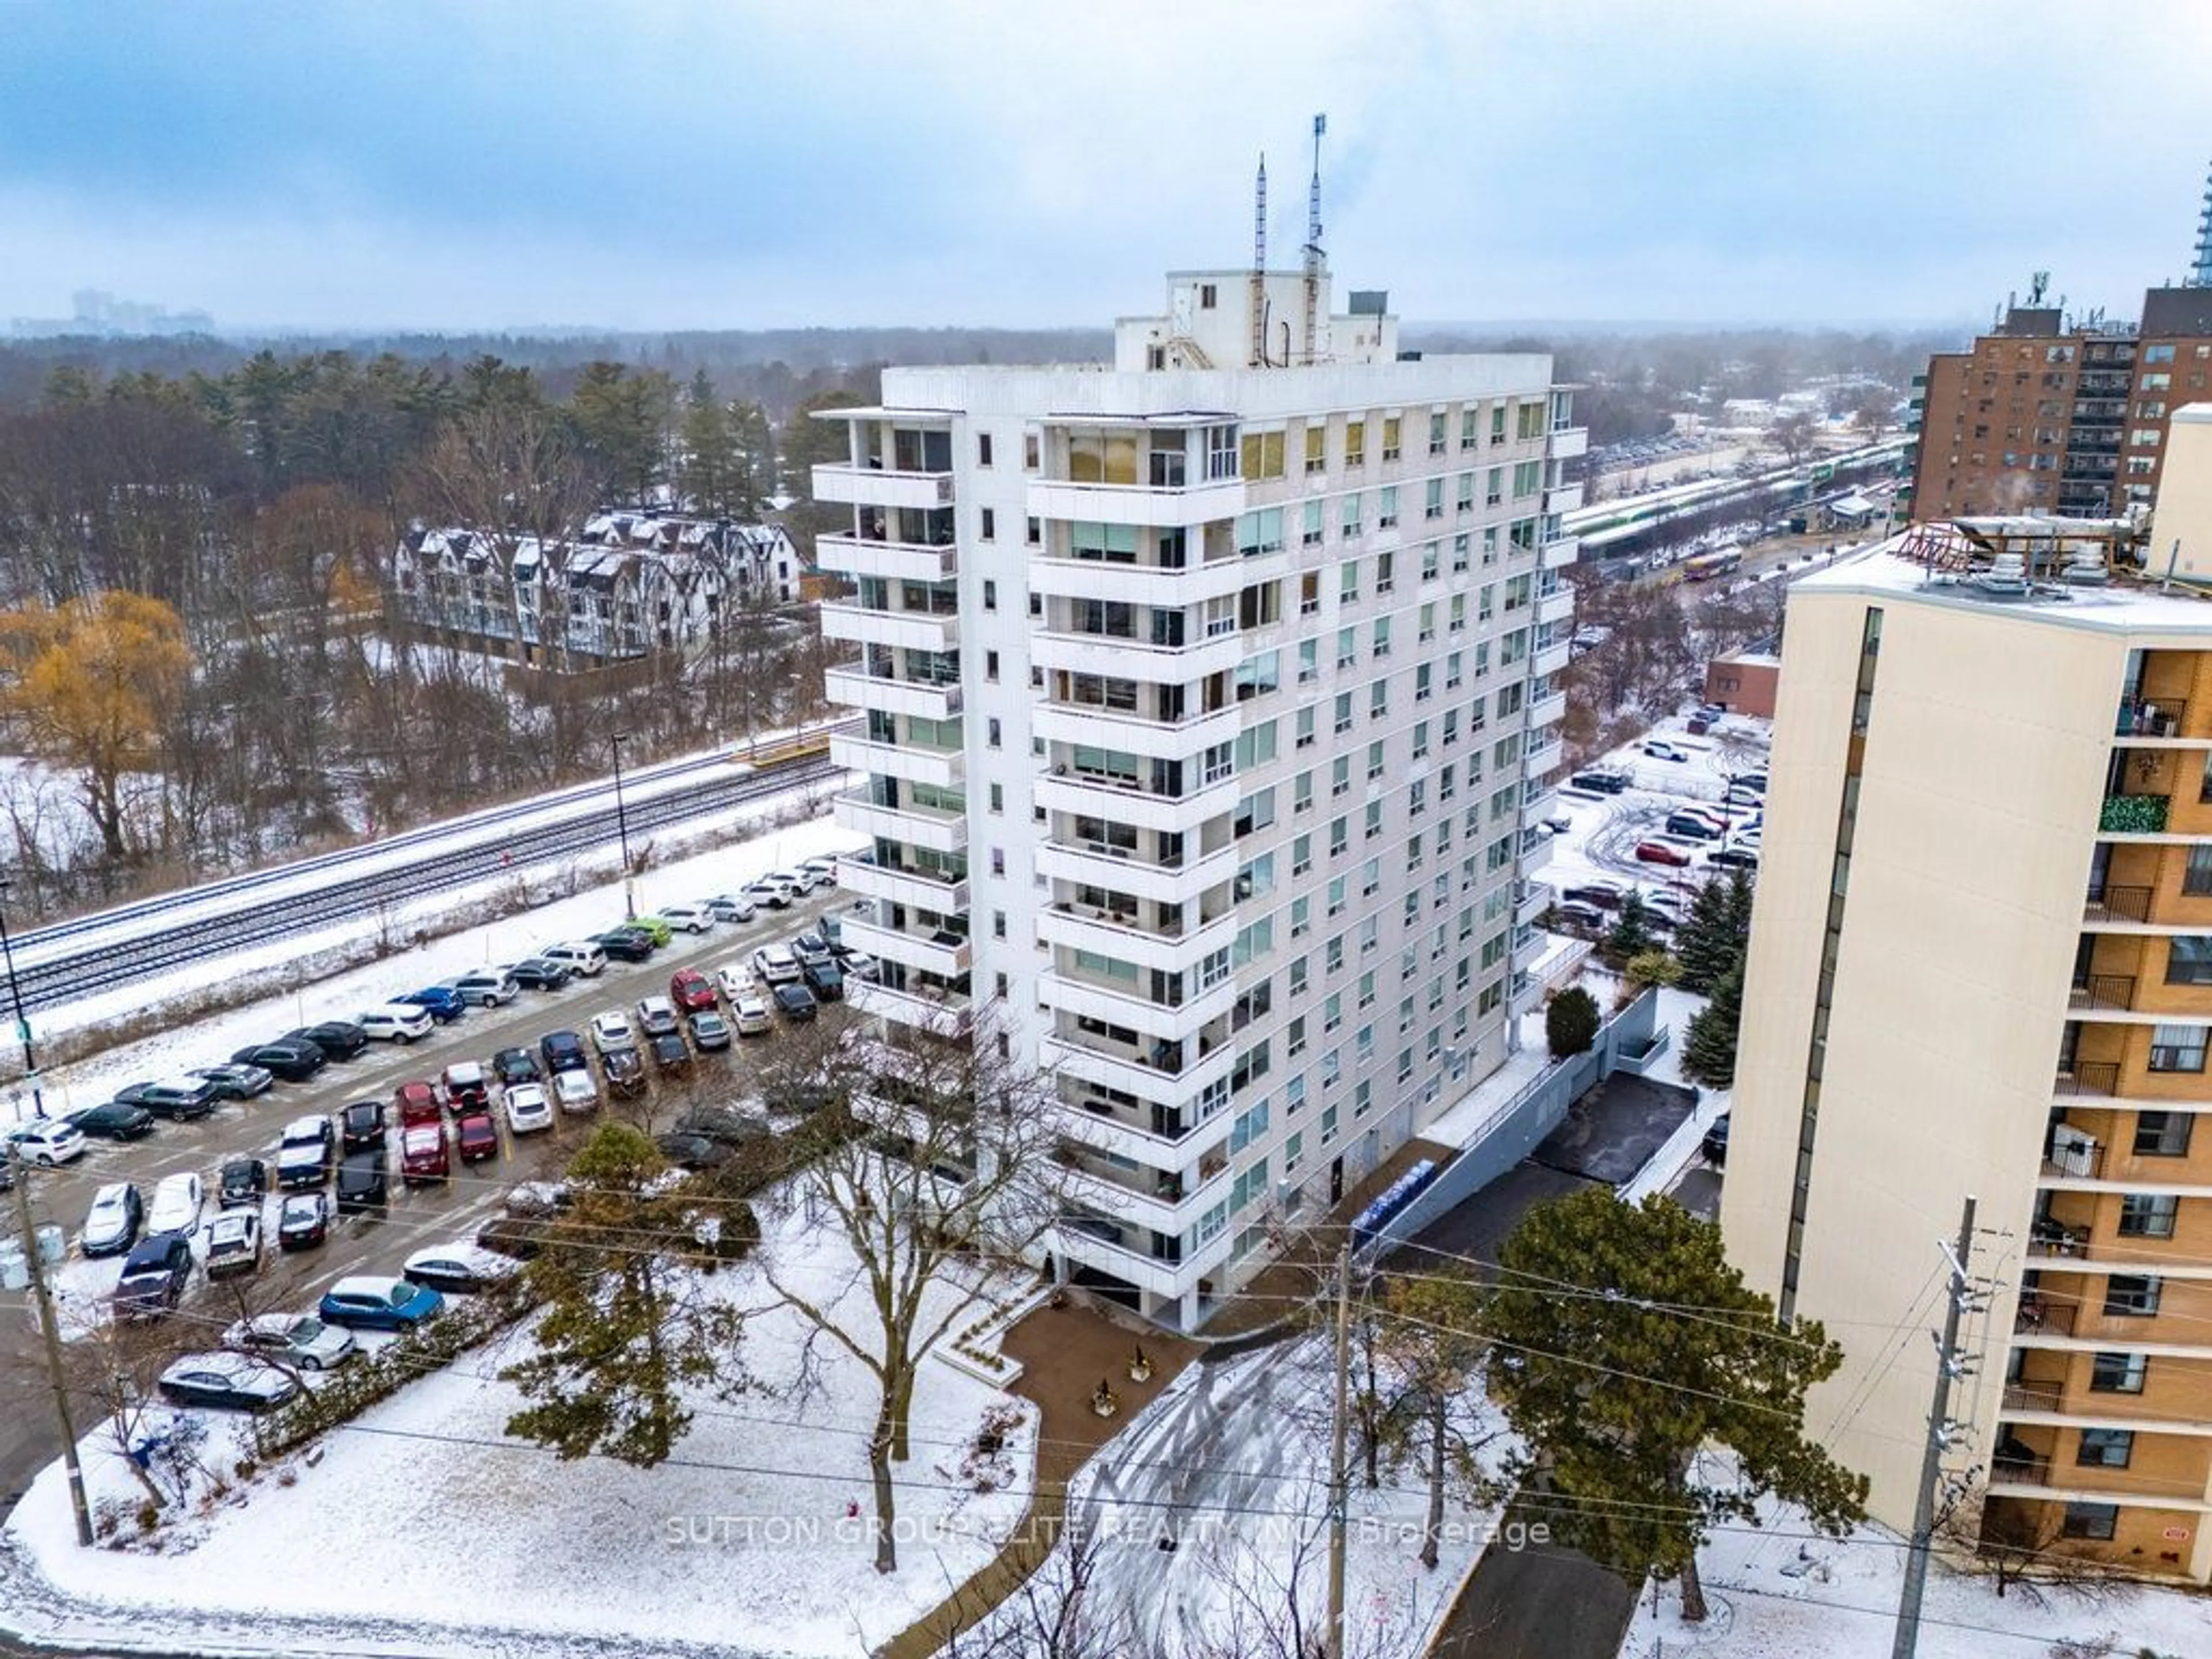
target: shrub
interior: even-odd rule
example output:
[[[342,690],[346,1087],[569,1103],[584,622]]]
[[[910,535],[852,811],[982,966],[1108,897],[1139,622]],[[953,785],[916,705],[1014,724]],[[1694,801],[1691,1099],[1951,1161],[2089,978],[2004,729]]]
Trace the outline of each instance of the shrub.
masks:
[[[1546,1013],[1547,1042],[1553,1059],[1561,1060],[1588,1051],[1592,1046],[1601,1025],[1601,1012],[1592,994],[1578,985],[1563,990],[1551,1000]]]

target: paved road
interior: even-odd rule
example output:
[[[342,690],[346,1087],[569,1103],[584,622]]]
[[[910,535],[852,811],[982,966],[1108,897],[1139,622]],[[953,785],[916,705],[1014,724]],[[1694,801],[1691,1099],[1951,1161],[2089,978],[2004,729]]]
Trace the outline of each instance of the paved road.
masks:
[[[1432,1659],[1615,1659],[1634,1607],[1634,1594],[1620,1579],[1575,1551],[1532,1544],[1516,1551],[1493,1544],[1452,1609],[1431,1653]]]
[[[37,1219],[61,1224],[74,1236],[95,1187],[129,1179],[147,1194],[164,1174],[197,1170],[209,1184],[226,1158],[250,1155],[271,1158],[283,1124],[295,1115],[335,1110],[351,1099],[388,1098],[402,1079],[432,1077],[456,1059],[487,1060],[498,1048],[534,1044],[546,1030],[583,1027],[592,1013],[665,993],[669,975],[681,965],[712,966],[795,933],[842,900],[831,889],[792,908],[696,936],[682,934],[645,964],[611,963],[602,975],[556,993],[526,993],[503,1010],[477,1009],[410,1047],[374,1045],[355,1061],[333,1063],[308,1085],[279,1084],[255,1102],[227,1104],[196,1124],[161,1124],[149,1139],[126,1146],[100,1142],[73,1166],[28,1173]],[[589,1120],[562,1120],[553,1132],[517,1140],[504,1134],[500,1161],[460,1170],[450,1185],[406,1190],[394,1176],[388,1216],[347,1218],[322,1249],[287,1257],[270,1250],[250,1293],[259,1305],[309,1305],[322,1286],[348,1271],[395,1272],[412,1249],[475,1232],[516,1182],[555,1173],[578,1144]],[[46,1398],[43,1352],[29,1315],[29,1292],[0,1292],[0,1496],[3,1520],[35,1474],[59,1455],[60,1433]],[[781,1034],[742,1041],[729,1056],[704,1055],[702,1068],[725,1066],[734,1082],[774,1050]],[[234,1318],[237,1297],[213,1294],[198,1281],[175,1317]],[[96,1270],[74,1260],[62,1269],[66,1282],[82,1285]],[[97,1405],[77,1401],[79,1433],[85,1433]]]

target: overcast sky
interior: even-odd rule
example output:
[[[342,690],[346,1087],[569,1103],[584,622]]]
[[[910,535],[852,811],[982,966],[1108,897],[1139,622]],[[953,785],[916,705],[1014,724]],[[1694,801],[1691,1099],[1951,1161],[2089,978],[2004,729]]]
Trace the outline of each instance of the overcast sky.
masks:
[[[2212,0],[1006,0],[1005,3],[629,0],[0,1],[0,317],[66,315],[77,287],[214,313],[223,326],[598,325],[641,329],[857,324],[1092,325],[1158,306],[1164,269],[1249,263],[1254,161],[1269,158],[1273,264],[1295,265],[1304,228],[1311,113],[1324,110],[1324,240],[1340,286],[1385,286],[1409,319],[1975,320],[2039,268],[2072,303],[2132,316],[2143,286],[2185,274],[2212,139],[2201,114],[2212,62]]]

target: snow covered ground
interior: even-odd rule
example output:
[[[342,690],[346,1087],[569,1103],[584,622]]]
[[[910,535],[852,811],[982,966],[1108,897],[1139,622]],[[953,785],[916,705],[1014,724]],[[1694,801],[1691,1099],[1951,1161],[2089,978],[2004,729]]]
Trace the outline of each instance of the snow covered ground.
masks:
[[[1620,1649],[1621,1659],[1660,1659],[1660,1656],[1711,1655],[1713,1659],[1886,1659],[1891,1651],[1905,1553],[1903,1540],[1881,1528],[1862,1528],[1841,1541],[1815,1535],[1793,1511],[1768,1511],[1763,1529],[1732,1526],[1714,1536],[1699,1558],[1711,1615],[1700,1627],[1683,1624],[1675,1586],[1664,1587],[1656,1614],[1646,1592]],[[2000,1599],[1990,1577],[1958,1574],[1937,1562],[1929,1577],[1917,1647],[1921,1659],[2042,1659],[2065,1652],[2062,1642],[2078,1641],[2077,1659],[2108,1654],[2196,1659],[2212,1652],[2212,1602],[2201,1596],[2162,1589],[2042,1589],[2014,1586]]]
[[[818,1341],[800,1387],[805,1322],[781,1309],[749,1318],[737,1355],[757,1385],[733,1399],[698,1393],[693,1431],[660,1468],[640,1471],[603,1458],[567,1463],[502,1433],[520,1396],[495,1374],[523,1340],[519,1332],[425,1378],[325,1440],[322,1456],[257,1472],[183,1522],[165,1547],[76,1547],[60,1467],[42,1473],[10,1518],[0,1549],[0,1601],[9,1625],[48,1639],[126,1649],[538,1656],[700,1653],[850,1659],[895,1635],[986,1562],[1025,1511],[1034,1468],[1035,1408],[941,1363],[926,1364],[913,1407],[914,1459],[898,1470],[902,1571],[878,1576],[865,1521],[848,1519],[848,1505],[870,1502],[865,1449],[876,1400],[872,1377]],[[768,1249],[801,1289],[834,1300],[850,1291],[852,1262],[841,1241],[809,1230],[798,1211],[762,1213]],[[102,1431],[83,1442],[92,1500],[135,1506],[138,1490]],[[1011,1407],[1018,1420],[988,1492],[963,1467],[987,1411]],[[750,1308],[769,1302],[763,1276],[749,1266],[716,1277],[714,1292]],[[228,1479],[235,1454],[204,1460]],[[210,1446],[235,1446],[224,1423]]]

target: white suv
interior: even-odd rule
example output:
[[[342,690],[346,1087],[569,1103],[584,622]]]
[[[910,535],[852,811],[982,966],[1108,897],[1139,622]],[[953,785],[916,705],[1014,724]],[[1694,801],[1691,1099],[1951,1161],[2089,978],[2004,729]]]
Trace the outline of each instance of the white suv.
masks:
[[[757,950],[752,959],[753,967],[761,979],[770,986],[796,981],[801,978],[803,971],[799,959],[787,945],[772,945]]]
[[[434,1018],[427,1008],[408,1005],[390,1005],[366,1011],[355,1016],[354,1022],[368,1038],[405,1044],[431,1034]]]
[[[714,920],[704,903],[678,902],[661,906],[657,913],[672,930],[697,934],[707,931]]]
[[[82,1157],[87,1149],[85,1137],[76,1126],[64,1119],[55,1118],[35,1121],[9,1134],[8,1140],[17,1156],[27,1163],[51,1167]]]

